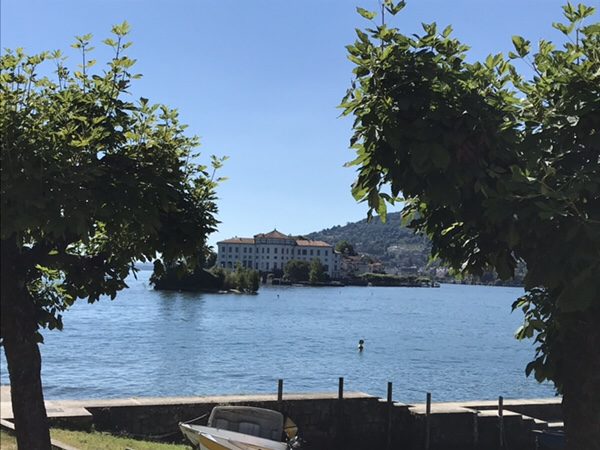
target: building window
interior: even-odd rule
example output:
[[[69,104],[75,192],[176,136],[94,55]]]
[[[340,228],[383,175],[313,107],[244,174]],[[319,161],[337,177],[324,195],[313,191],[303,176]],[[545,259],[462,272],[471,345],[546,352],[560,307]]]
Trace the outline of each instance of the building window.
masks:
[[[313,249],[310,249],[310,255],[313,255]]]
[[[228,247],[230,254],[232,252],[232,248],[230,245],[229,248]]]
[[[239,253],[239,247],[236,247],[235,250],[236,253]]]
[[[318,248],[317,253],[317,255],[321,256],[320,255],[320,251]]]
[[[267,253],[270,253],[270,249],[268,246],[267,251]]]
[[[274,253],[277,253],[278,252],[278,248],[276,246],[274,249]]]
[[[302,250],[302,255],[306,255],[307,254],[307,250],[305,249]]]
[[[247,249],[245,246],[243,249],[244,254],[245,253],[247,253]]]
[[[325,256],[328,256],[328,250],[325,250]]]
[[[265,249],[263,246],[262,251],[262,253],[265,253]]]

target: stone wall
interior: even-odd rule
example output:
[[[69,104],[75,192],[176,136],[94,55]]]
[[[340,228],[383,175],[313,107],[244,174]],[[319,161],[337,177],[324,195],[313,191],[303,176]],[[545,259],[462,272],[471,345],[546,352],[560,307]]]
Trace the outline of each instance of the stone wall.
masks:
[[[427,430],[429,430],[429,450],[500,450],[502,440],[505,447],[514,450],[527,450],[535,448],[532,431],[547,426],[543,418],[556,419],[560,409],[560,399],[506,401],[503,422],[504,433],[501,442],[497,402],[432,403],[430,415],[426,414],[426,405],[408,405],[400,403],[389,403],[374,396],[357,392],[344,394],[344,398],[340,400],[337,394],[286,394],[279,402],[276,395],[136,399],[63,402],[70,408],[84,408],[91,413],[90,422],[99,430],[170,441],[182,441],[177,423],[197,419],[194,423],[205,424],[212,408],[217,405],[246,405],[278,410],[292,418],[299,427],[302,438],[307,441],[306,449],[316,450],[352,450],[393,449],[420,450],[425,448]]]

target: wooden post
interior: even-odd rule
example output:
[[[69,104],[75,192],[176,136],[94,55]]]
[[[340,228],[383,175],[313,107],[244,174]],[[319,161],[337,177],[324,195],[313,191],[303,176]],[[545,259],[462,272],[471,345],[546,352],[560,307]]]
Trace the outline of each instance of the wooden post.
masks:
[[[283,379],[279,379],[278,382],[278,389],[277,400],[280,404],[282,402],[283,390]]]
[[[337,412],[338,416],[337,418],[336,435],[336,439],[338,448],[344,448],[345,440],[344,432],[343,413],[343,406],[344,384],[344,378],[339,376],[338,391],[338,399]]]
[[[475,411],[475,413],[473,416],[474,419],[473,424],[473,448],[476,449],[478,448],[479,433],[478,426],[478,411]]]
[[[430,446],[430,430],[431,426],[430,422],[431,408],[431,393],[427,392],[426,403],[426,414],[425,421],[426,419],[425,428],[425,450],[429,450]]]
[[[387,433],[387,450],[391,450],[392,432],[392,412],[393,408],[392,391],[393,385],[392,387],[392,382],[388,382],[387,387],[387,402],[388,410]]]
[[[499,395],[498,401],[498,405],[499,427],[499,447],[500,449],[504,449],[504,432],[503,411],[503,397]]]

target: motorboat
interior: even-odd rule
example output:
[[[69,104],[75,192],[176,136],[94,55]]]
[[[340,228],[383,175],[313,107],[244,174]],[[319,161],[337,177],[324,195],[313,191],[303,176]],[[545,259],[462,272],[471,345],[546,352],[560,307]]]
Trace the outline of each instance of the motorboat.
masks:
[[[297,427],[290,419],[284,420],[284,416],[280,412],[262,408],[243,406],[216,406],[211,412],[206,426],[197,425],[186,423],[179,423],[180,430],[194,446],[200,450],[283,450],[298,449],[301,441],[296,437]]]

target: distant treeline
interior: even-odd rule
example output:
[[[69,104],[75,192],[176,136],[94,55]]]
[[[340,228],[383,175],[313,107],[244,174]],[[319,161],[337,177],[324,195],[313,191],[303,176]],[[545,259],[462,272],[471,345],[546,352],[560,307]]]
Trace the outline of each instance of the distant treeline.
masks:
[[[163,273],[158,274],[155,270],[150,279],[156,290],[206,291],[237,291],[243,293],[253,293],[257,292],[260,286],[260,275],[257,271],[239,266],[232,270],[227,270],[217,267],[209,269],[203,268],[197,268],[193,270],[188,270],[182,263],[168,267]]]

